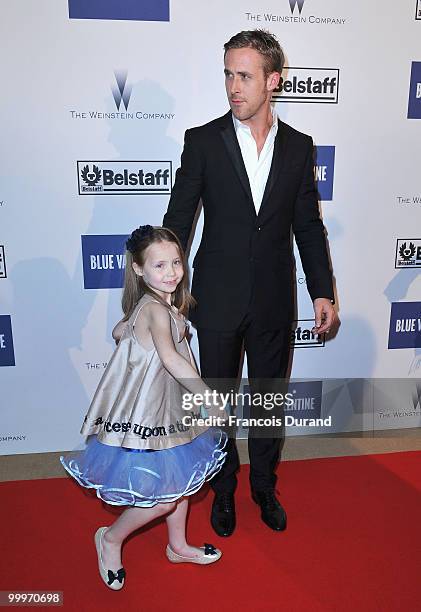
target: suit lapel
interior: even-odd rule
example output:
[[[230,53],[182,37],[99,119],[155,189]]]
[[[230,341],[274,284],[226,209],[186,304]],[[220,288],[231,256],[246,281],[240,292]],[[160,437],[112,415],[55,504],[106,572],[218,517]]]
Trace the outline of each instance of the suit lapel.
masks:
[[[233,123],[231,112],[228,112],[223,118],[221,129],[221,134],[230,158],[236,172],[247,195],[254,212],[255,214],[255,209],[247,173],[242,156],[240,147],[238,142]]]
[[[285,161],[285,152],[287,137],[282,127],[282,123],[278,120],[278,129],[274,144],[273,156],[269,174],[259,211],[259,215],[260,215],[269,197],[274,186],[279,173]]]

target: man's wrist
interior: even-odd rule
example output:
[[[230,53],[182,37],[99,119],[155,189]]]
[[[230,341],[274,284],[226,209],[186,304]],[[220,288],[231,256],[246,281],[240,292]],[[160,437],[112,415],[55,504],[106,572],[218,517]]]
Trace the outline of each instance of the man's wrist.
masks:
[[[318,299],[324,299],[330,301],[333,306],[335,304],[335,300],[329,297],[325,297],[319,296],[313,299],[313,303]]]

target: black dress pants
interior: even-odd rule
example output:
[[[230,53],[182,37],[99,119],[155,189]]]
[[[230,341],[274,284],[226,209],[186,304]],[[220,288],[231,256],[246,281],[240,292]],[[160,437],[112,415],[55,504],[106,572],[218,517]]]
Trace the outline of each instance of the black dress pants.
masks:
[[[210,387],[225,393],[236,390],[235,386],[238,375],[243,345],[247,356],[248,374],[252,393],[272,390],[285,392],[285,378],[288,367],[290,347],[291,328],[290,324],[276,330],[265,330],[254,321],[252,314],[247,314],[238,328],[232,331],[221,331],[197,328],[199,345],[201,374]],[[280,444],[283,433],[278,430],[275,437],[268,437],[261,431],[249,431],[248,446],[250,462],[250,481],[252,490],[273,489],[276,482],[275,470],[279,457]],[[239,467],[239,458],[234,437],[230,437],[227,446],[227,458],[221,470],[211,481],[211,485],[216,493],[234,493],[237,483],[236,472]],[[268,418],[277,411],[267,412],[260,410]],[[270,378],[274,382],[270,386]]]

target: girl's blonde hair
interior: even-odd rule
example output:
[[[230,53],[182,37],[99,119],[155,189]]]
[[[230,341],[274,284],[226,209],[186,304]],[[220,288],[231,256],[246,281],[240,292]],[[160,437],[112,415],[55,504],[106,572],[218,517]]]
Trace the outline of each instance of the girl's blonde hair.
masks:
[[[146,225],[134,230],[127,242],[125,275],[122,299],[122,307],[124,315],[123,321],[128,321],[138,302],[145,294],[149,294],[168,308],[167,303],[144,282],[143,277],[136,274],[133,268],[133,261],[143,268],[145,260],[145,251],[152,243],[167,242],[174,243],[178,250],[184,273],[183,277],[172,295],[172,304],[176,306],[180,313],[187,316],[189,307],[194,305],[195,301],[188,289],[188,270],[186,260],[179,240],[173,232],[166,228]]]

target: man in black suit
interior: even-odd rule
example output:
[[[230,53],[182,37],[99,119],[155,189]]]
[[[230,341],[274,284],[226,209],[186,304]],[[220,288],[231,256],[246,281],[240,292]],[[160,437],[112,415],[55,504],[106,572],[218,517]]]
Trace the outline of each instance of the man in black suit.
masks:
[[[293,308],[293,263],[291,229],[295,235],[315,312],[315,327],[318,333],[328,332],[334,320],[332,274],[330,268],[323,225],[319,215],[317,191],[314,184],[312,139],[280,121],[271,107],[272,92],[278,86],[284,62],[283,53],[275,37],[262,29],[238,33],[224,45],[225,83],[230,110],[227,114],[204,125],[186,131],[183,153],[163,225],[175,231],[186,250],[200,197],[203,203],[204,223],[202,239],[193,263],[192,293],[198,304],[190,316],[198,331],[201,373],[206,380],[219,379],[219,390],[223,390],[223,380],[237,378],[243,345],[246,352],[250,384],[256,386],[255,381],[282,378],[287,373]],[[249,436],[250,478],[253,499],[259,504],[263,521],[274,530],[280,531],[286,528],[286,513],[275,495],[275,469],[279,456],[280,436]],[[230,536],[236,526],[234,495],[239,460],[234,438],[230,438],[225,466],[211,483],[215,493],[211,518],[212,526],[219,535]]]

